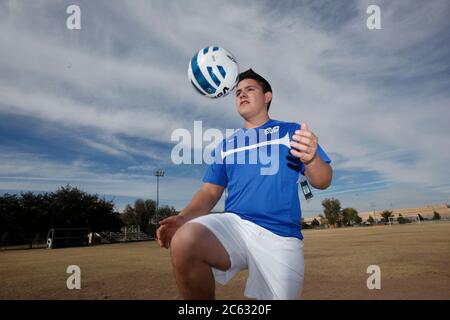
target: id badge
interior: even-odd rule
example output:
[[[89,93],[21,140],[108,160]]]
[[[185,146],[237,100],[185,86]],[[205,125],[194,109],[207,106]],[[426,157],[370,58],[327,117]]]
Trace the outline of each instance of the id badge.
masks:
[[[298,180],[300,180],[300,184],[302,192],[306,200],[311,200],[309,199],[313,198],[313,195],[308,183],[307,179],[303,176],[303,177]]]

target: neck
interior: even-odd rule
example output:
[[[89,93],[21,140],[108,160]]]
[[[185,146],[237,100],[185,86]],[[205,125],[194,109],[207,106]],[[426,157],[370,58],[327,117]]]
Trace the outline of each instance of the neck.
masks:
[[[267,122],[270,119],[267,113],[265,113],[261,115],[250,119],[245,119],[244,127],[248,129],[251,128],[255,128],[260,126]]]

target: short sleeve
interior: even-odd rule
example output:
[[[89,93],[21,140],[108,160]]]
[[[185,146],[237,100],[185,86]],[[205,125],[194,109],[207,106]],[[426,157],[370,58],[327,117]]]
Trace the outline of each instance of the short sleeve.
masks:
[[[331,160],[324,150],[322,148],[319,144],[318,146],[317,153],[324,162],[330,164],[331,162]]]
[[[223,187],[227,187],[228,183],[228,177],[226,171],[226,164],[222,161],[218,161],[216,154],[218,155],[222,146],[222,143],[219,147],[214,150],[213,154],[214,162],[208,166],[208,168],[204,176],[202,181],[206,183],[210,183],[218,185]]]

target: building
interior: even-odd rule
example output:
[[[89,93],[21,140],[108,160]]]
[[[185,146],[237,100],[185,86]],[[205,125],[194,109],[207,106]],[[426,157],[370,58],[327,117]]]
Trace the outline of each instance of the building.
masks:
[[[447,204],[440,204],[436,205],[430,205],[422,207],[408,208],[391,209],[387,209],[372,211],[362,212],[358,215],[366,222],[370,215],[377,221],[381,221],[383,211],[387,210],[391,211],[394,218],[398,218],[400,214],[406,218],[416,218],[419,214],[425,219],[432,219],[435,212],[439,213],[441,219],[450,219],[450,212]]]
[[[438,204],[436,205],[430,205],[422,207],[409,208],[387,209],[372,211],[362,212],[358,213],[364,222],[368,220],[369,216],[371,216],[377,221],[381,221],[382,217],[382,212],[386,210],[392,211],[392,216],[397,219],[400,214],[405,218],[416,218],[419,214],[425,219],[432,219],[435,212],[439,213],[441,219],[446,219],[450,220],[450,211],[447,204]],[[304,222],[309,224],[315,219],[321,222],[320,217],[316,216],[314,217],[304,217]]]

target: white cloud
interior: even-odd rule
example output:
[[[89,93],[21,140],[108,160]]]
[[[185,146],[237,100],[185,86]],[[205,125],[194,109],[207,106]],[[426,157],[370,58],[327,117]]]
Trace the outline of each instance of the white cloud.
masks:
[[[170,143],[170,133],[177,128],[193,129],[193,120],[203,120],[208,127],[235,128],[241,124],[232,97],[211,101],[197,95],[186,79],[187,63],[196,50],[215,43],[231,50],[245,69],[251,67],[268,78],[274,89],[271,117],[289,121],[308,122],[327,152],[335,155],[334,172],[358,175],[370,172],[380,180],[392,182],[385,193],[369,187],[373,181],[367,181],[365,191],[355,201],[362,204],[372,197],[397,196],[405,200],[409,192],[394,186],[413,190],[418,185],[435,190],[441,200],[448,191],[449,134],[450,100],[447,90],[450,80],[442,74],[450,69],[449,48],[447,39],[449,5],[446,1],[417,2],[399,1],[378,1],[382,15],[382,30],[369,31],[366,27],[368,1],[326,6],[316,2],[293,8],[259,2],[190,1],[189,6],[165,1],[101,2],[80,2],[84,21],[80,33],[67,32],[64,22],[65,8],[50,1],[27,5],[8,0],[0,12],[0,73],[0,113],[34,117],[44,126],[57,125],[67,129],[69,136],[75,137],[79,131],[93,132],[78,138],[80,143],[111,157],[123,159],[125,168],[147,165],[135,163],[135,157],[142,154],[156,162],[170,161],[166,156],[142,149],[131,140],[136,138],[164,144]],[[142,194],[147,192],[143,182],[127,189],[120,176],[112,175],[110,187],[92,186],[122,194]],[[26,168],[39,159],[30,158],[24,165],[0,162],[0,166],[34,177]],[[48,162],[48,171],[41,174],[46,178],[58,178],[59,163]],[[343,180],[336,187],[335,194],[345,197],[351,187]],[[196,189],[187,183],[182,191],[186,200]],[[418,199],[432,199],[434,195],[417,196],[418,191],[411,192]],[[94,168],[83,168],[83,174],[96,174]],[[69,163],[64,169],[69,170],[75,164]],[[25,182],[16,182],[15,186],[25,186]],[[38,180],[29,180],[38,188]]]
[[[3,149],[0,155],[0,190],[42,191],[51,192],[67,184],[80,188],[84,191],[104,195],[112,195],[136,198],[156,199],[156,181],[151,171],[147,174],[140,174],[125,172],[105,172],[94,163],[78,160],[67,163],[48,158],[42,155],[28,152],[16,153]],[[160,183],[160,203],[174,205],[179,209],[183,208],[185,204],[193,196],[192,189],[200,187],[201,180],[190,178],[172,176],[165,176]]]

